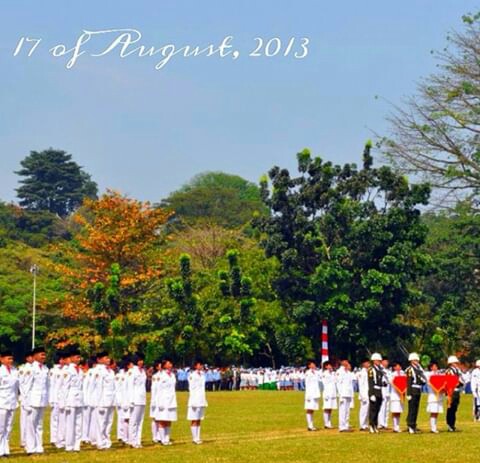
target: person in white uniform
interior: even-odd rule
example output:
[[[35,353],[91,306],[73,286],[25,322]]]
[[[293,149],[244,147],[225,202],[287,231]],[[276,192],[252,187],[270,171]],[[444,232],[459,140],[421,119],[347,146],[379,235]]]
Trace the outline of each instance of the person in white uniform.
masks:
[[[358,396],[360,404],[359,411],[359,427],[360,431],[368,431],[368,425],[369,403],[368,368],[370,367],[370,363],[368,359],[364,359],[361,364],[361,370],[357,373],[357,377],[359,392]]]
[[[60,370],[63,363],[63,358],[62,360],[59,350],[55,355],[55,362],[49,372],[49,394],[50,416],[50,443],[55,445],[56,441],[57,434],[58,428],[58,407],[56,391],[57,380],[60,378]]]
[[[150,410],[150,417],[152,421],[151,427],[152,431],[152,439],[154,443],[161,443],[160,430],[160,423],[156,419],[158,412],[158,406],[157,402],[159,398],[158,388],[162,369],[161,368],[161,360],[156,360],[153,365],[153,370],[151,387]]]
[[[480,360],[476,360],[475,367],[472,371],[470,381],[471,388],[473,400],[474,421],[480,421]]]
[[[193,367],[188,376],[188,382],[189,392],[187,418],[191,423],[192,442],[195,444],[202,444],[200,428],[201,426],[201,422],[205,416],[205,410],[208,405],[206,397],[205,379],[205,374],[203,368],[203,363],[198,359],[193,363]]]
[[[171,423],[177,420],[177,403],[175,386],[176,388],[176,378],[174,372],[172,371],[173,365],[172,361],[169,359],[164,359],[161,365],[162,369],[159,378],[156,390],[156,395],[155,402],[157,407],[155,419],[157,422],[159,427],[158,432],[159,432],[158,436],[162,445],[171,445],[170,435],[171,431]]]
[[[129,430],[130,408],[130,401],[126,394],[127,390],[126,383],[128,371],[133,365],[131,362],[130,357],[125,356],[119,364],[119,369],[115,376],[115,403],[117,414],[117,438],[120,442],[129,443]]]
[[[93,382],[91,389],[92,399],[94,406],[94,413],[96,421],[96,445],[98,449],[106,449],[110,448],[112,444],[111,437],[111,432],[114,412],[115,394],[115,375],[113,371],[110,367],[110,359],[107,352],[102,352],[97,355],[97,363],[94,369]]]
[[[96,445],[96,439],[97,435],[96,426],[96,420],[94,402],[92,393],[93,389],[96,361],[96,357],[92,356],[87,362],[87,369],[84,371],[85,375],[83,385],[84,408],[83,412],[82,429],[82,442]]]
[[[429,364],[429,369],[425,375],[427,379],[427,411],[430,415],[430,431],[435,434],[439,433],[437,426],[438,419],[438,415],[444,412],[443,408],[443,404],[445,396],[444,392],[437,393],[433,388],[429,380],[434,376],[440,374],[438,364],[433,361]]]
[[[337,399],[336,376],[333,370],[332,364],[328,361],[323,363],[322,383],[323,385],[323,409],[324,427],[327,429],[333,429],[331,416],[332,414],[332,410],[337,410]]]
[[[319,401],[321,396],[320,385],[321,378],[314,360],[307,360],[307,369],[305,372],[305,403],[304,407],[306,411],[307,431],[318,431],[314,424],[313,416],[315,411],[319,410]]]
[[[20,437],[21,447],[25,448],[26,442],[26,417],[27,413],[25,409],[26,403],[26,399],[24,387],[25,385],[25,381],[29,376],[28,371],[31,371],[31,367],[33,362],[33,356],[31,352],[28,352],[25,357],[25,363],[19,366],[18,370],[19,374],[20,405]]]
[[[401,432],[400,425],[401,414],[403,413],[403,406],[405,397],[402,396],[395,387],[393,381],[396,376],[405,376],[405,373],[402,369],[402,365],[398,362],[393,363],[393,372],[387,377],[389,381],[390,385],[390,410],[392,415],[393,427],[393,432],[399,433]]]
[[[8,351],[4,351],[0,353],[0,457],[7,457],[10,453],[9,441],[13,425],[14,412],[18,405],[19,383],[19,375],[17,369],[13,366],[14,360],[12,352]]]
[[[350,432],[350,413],[353,406],[355,376],[348,360],[342,360],[340,368],[336,371],[336,381],[339,400],[339,432]]]
[[[137,353],[132,358],[131,362],[133,365],[128,371],[126,378],[126,389],[125,393],[130,406],[130,414],[128,423],[128,443],[134,448],[141,448],[141,441],[146,402],[146,373],[144,369],[144,358],[143,354]]]
[[[382,401],[378,417],[378,429],[388,429],[388,419],[390,407],[391,384],[390,383],[391,372],[389,368],[389,359],[384,356],[381,363],[381,367],[384,372],[385,384],[382,388]]]
[[[76,349],[72,349],[69,353],[69,364],[63,368],[63,387],[59,399],[59,407],[64,410],[65,416],[65,450],[68,452],[79,452],[80,448],[82,433],[82,418],[84,403],[83,390],[84,372],[79,366],[81,359],[80,352]]]
[[[61,351],[59,354],[61,365],[54,378],[54,391],[48,392],[56,406],[56,423],[53,423],[55,435],[53,436],[54,444],[57,448],[65,448],[66,424],[65,420],[66,418],[66,413],[64,401],[62,399],[66,396],[65,381],[68,376],[67,370],[70,362],[70,354],[66,351]],[[50,380],[53,378],[50,374]],[[50,382],[50,390],[52,386]]]
[[[46,355],[45,349],[41,347],[37,347],[32,351],[33,361],[31,369],[25,372],[26,377],[24,387],[26,416],[25,423],[26,427],[25,444],[25,449],[28,454],[39,454],[44,452],[43,443],[43,421],[45,409],[48,404],[48,398],[49,378],[48,369],[45,365]]]

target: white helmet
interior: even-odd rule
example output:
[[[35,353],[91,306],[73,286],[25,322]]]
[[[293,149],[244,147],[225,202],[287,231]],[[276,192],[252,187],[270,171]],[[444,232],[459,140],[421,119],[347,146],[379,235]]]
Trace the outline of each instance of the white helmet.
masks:
[[[458,358],[454,355],[448,357],[448,361],[447,362],[448,364],[459,363],[459,362]]]
[[[480,367],[480,359],[478,360],[477,360],[475,365],[477,366],[475,367]]]
[[[408,359],[409,363],[411,361],[420,361],[420,358],[418,354],[414,352],[412,353],[410,353]]]
[[[373,361],[378,360],[376,361],[381,361],[382,359],[382,358],[381,354],[377,353],[373,353],[371,357],[372,362]]]

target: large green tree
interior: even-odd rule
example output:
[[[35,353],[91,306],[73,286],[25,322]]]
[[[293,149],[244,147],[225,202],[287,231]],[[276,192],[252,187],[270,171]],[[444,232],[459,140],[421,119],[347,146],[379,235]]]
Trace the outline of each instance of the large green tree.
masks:
[[[404,315],[403,321],[412,331],[410,347],[417,349],[440,361],[455,352],[468,360],[475,360],[480,354],[480,215],[473,212],[471,204],[461,203],[450,213],[427,213],[424,220],[429,229],[425,250],[431,255],[432,261],[428,274],[421,278],[418,283],[419,298]]]
[[[355,164],[334,165],[319,158],[312,158],[308,149],[297,154],[299,175],[293,178],[288,170],[273,166],[269,173],[271,189],[265,176],[261,182],[263,199],[271,212],[270,216],[256,219],[255,224],[264,234],[263,243],[267,256],[275,256],[280,262],[279,275],[274,284],[277,293],[283,303],[288,321],[283,340],[293,346],[297,356],[302,354],[298,341],[302,342],[306,354],[312,354],[308,349],[308,339],[314,351],[318,351],[322,318],[330,322],[334,350],[337,354],[355,357],[362,349],[385,347],[391,347],[399,333],[396,318],[404,309],[411,296],[410,285],[428,264],[428,257],[419,249],[426,237],[426,227],[421,223],[418,205],[428,203],[429,185],[409,185],[405,178],[396,174],[388,167],[373,168],[370,141],[365,148],[362,168],[358,169]]]
[[[172,193],[162,202],[162,206],[167,207],[174,210],[177,217],[187,222],[206,221],[229,228],[241,226],[248,222],[256,212],[264,212],[265,208],[261,200],[259,187],[253,183],[246,180],[239,176],[220,172],[206,172],[196,176],[180,189]]]
[[[22,168],[15,172],[21,177],[20,186],[16,190],[20,205],[28,210],[39,211],[48,211],[63,217],[67,216],[78,208],[86,197],[95,198],[97,194],[97,185],[85,171],[72,159],[72,155],[60,150],[50,149],[39,152],[33,150],[26,158],[21,161]]]

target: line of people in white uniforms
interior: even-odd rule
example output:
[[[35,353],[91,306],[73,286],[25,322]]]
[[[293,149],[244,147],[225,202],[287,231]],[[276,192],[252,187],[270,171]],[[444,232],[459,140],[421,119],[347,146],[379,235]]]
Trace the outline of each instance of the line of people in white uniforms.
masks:
[[[400,419],[402,414],[414,400],[406,393],[402,393],[393,385],[395,376],[407,376],[412,365],[405,372],[400,363],[395,361],[391,367],[389,361],[378,354],[374,354],[371,360],[364,360],[359,370],[354,373],[348,360],[341,361],[339,367],[335,372],[330,362],[324,362],[323,367],[320,371],[314,360],[308,360],[305,375],[305,405],[307,428],[311,432],[318,430],[314,423],[314,413],[322,408],[323,414],[323,424],[325,429],[332,429],[332,412],[338,409],[338,428],[340,432],[348,432],[353,429],[350,425],[351,411],[354,407],[355,382],[358,386],[358,398],[359,406],[358,419],[360,431],[378,432],[378,429],[388,429],[391,415],[393,432],[401,432]],[[425,375],[425,382],[427,402],[426,410],[430,417],[430,431],[438,434],[438,415],[444,413],[445,392],[435,392],[428,380],[433,375],[440,374],[438,363],[432,361]],[[480,359],[476,364],[468,379],[458,369],[458,359],[451,355],[448,360],[449,367],[445,372],[457,368],[451,374],[455,373],[462,377],[458,391],[470,380],[474,403],[475,420],[480,420]],[[376,366],[381,372],[382,378],[378,384],[378,393],[381,398],[375,405],[377,399],[373,397],[370,375]],[[418,354],[411,354],[408,361],[420,369]],[[378,405],[372,430],[372,409]],[[447,417],[448,430],[455,430],[449,422]],[[418,429],[413,429],[409,426],[409,432],[415,433]],[[418,410],[414,410],[415,416],[415,427]]]
[[[0,353],[0,457],[10,455],[10,439],[15,411],[20,403],[20,423],[21,445],[29,455],[44,453],[43,428],[44,414],[47,406],[51,406],[50,421],[50,443],[69,452],[79,452],[82,442],[89,443],[100,449],[109,449],[112,445],[112,427],[115,409],[117,413],[117,439],[134,448],[141,448],[143,423],[147,401],[146,386],[147,377],[144,368],[144,358],[141,354],[125,357],[119,365],[118,372],[113,369],[108,353],[101,351],[86,369],[82,364],[80,352],[75,349],[59,353],[56,364],[50,369],[45,365],[46,357],[45,349],[38,347],[27,356],[26,362],[17,369],[11,352],[5,351]],[[150,414],[152,422],[152,441],[171,446],[170,431],[172,422],[177,421],[176,381],[172,362],[168,359],[155,363],[156,371],[152,379]],[[202,361],[196,361],[188,376],[189,392],[187,419],[191,422],[192,442],[201,445],[200,425],[208,405],[205,390],[205,377]]]

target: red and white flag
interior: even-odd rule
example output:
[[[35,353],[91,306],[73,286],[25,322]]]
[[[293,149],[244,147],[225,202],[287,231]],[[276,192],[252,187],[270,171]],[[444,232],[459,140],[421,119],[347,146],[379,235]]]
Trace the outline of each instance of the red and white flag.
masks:
[[[321,342],[322,342],[321,349],[321,359],[322,363],[329,360],[328,345],[328,328],[327,321],[323,319],[322,323],[322,327]]]

